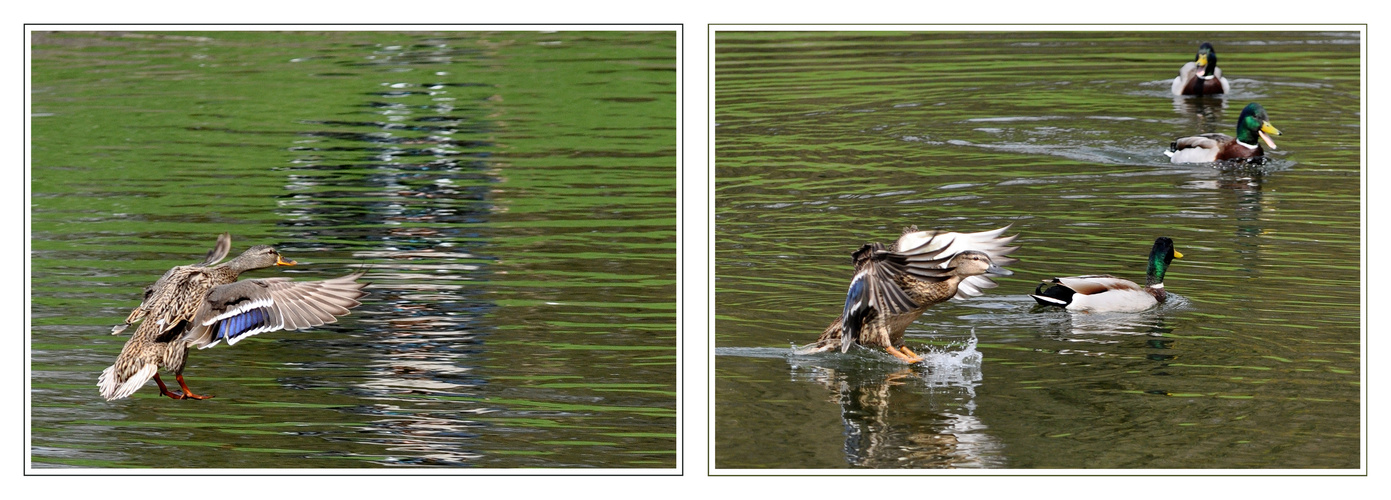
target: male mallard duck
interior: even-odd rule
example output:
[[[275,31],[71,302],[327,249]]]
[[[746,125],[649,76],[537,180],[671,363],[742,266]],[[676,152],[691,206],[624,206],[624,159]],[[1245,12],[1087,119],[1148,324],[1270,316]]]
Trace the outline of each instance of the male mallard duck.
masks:
[[[1217,67],[1217,55],[1211,43],[1204,42],[1200,47],[1194,60],[1187,63],[1180,69],[1179,76],[1175,78],[1171,87],[1172,93],[1176,95],[1200,95],[1223,94],[1230,92],[1230,85],[1227,79],[1222,77],[1221,69]]]
[[[366,293],[360,290],[367,284],[355,282],[362,272],[322,281],[291,282],[289,278],[273,278],[236,281],[242,272],[270,267],[294,265],[294,261],[284,260],[273,247],[262,245],[254,246],[230,261],[214,266],[230,250],[230,235],[224,233],[203,263],[172,268],[145,291],[144,300],[113,333],[118,333],[134,321],[144,320],[124,346],[115,363],[103,371],[97,385],[107,401],[127,397],[153,378],[159,386],[161,395],[176,399],[205,399],[213,396],[192,394],[182,376],[189,347],[208,348],[226,340],[229,345],[262,331],[295,330],[335,322],[337,316],[346,315]],[[157,374],[160,367],[174,372],[183,393],[171,393]]]
[[[1203,163],[1228,160],[1263,157],[1263,151],[1257,138],[1264,141],[1273,150],[1277,148],[1269,134],[1281,135],[1280,131],[1271,124],[1264,108],[1256,103],[1250,103],[1242,111],[1237,122],[1237,134],[1235,138],[1219,133],[1212,133],[1176,139],[1165,153],[1170,158],[1172,163]]]
[[[821,335],[810,352],[820,352],[837,348],[845,353],[853,343],[882,348],[904,362],[913,363],[923,359],[904,346],[903,339],[906,328],[930,306],[954,298],[963,299],[984,294],[983,290],[999,286],[987,276],[1006,276],[1014,273],[1001,267],[1018,261],[1005,256],[1019,248],[1006,246],[1018,236],[1000,237],[1009,227],[975,233],[920,231],[914,226],[906,228],[891,250],[879,243],[866,244],[852,255],[855,270],[842,313]]]
[[[1163,282],[1166,271],[1172,259],[1182,257],[1181,253],[1175,250],[1171,239],[1167,237],[1158,237],[1152,248],[1149,259],[1146,286],[1142,288],[1136,283],[1109,275],[1093,275],[1057,278],[1043,281],[1031,296],[1041,305],[1059,306],[1071,311],[1088,312],[1136,312],[1148,309],[1164,302],[1167,297]]]

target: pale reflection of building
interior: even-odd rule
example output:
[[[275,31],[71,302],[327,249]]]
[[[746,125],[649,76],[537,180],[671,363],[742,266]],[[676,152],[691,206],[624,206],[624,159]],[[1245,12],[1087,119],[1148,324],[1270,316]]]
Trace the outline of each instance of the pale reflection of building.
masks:
[[[446,38],[415,45],[365,46],[366,57],[342,64],[378,72],[381,79],[375,86],[360,89],[361,100],[344,109],[342,114],[299,122],[313,129],[299,132],[291,151],[297,156],[285,170],[287,195],[278,200],[282,226],[316,236],[307,240],[339,242],[366,268],[370,304],[354,312],[362,329],[350,361],[364,368],[365,376],[341,383],[366,403],[342,410],[370,417],[354,440],[380,445],[390,464],[458,466],[475,462],[482,456],[467,446],[486,424],[475,417],[498,410],[478,395],[488,381],[476,372],[488,328],[477,321],[497,307],[485,294],[495,258],[487,254],[491,242],[482,229],[493,214],[506,210],[492,196],[500,178],[499,165],[490,159],[495,143],[496,90],[492,84],[466,80],[453,72],[472,67],[488,57],[487,51],[458,45]]]

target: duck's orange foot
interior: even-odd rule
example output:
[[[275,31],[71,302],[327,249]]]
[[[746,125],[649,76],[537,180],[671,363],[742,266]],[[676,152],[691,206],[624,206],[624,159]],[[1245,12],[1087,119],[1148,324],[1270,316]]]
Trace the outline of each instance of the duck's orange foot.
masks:
[[[900,360],[908,364],[916,363],[922,361],[923,359],[905,348],[901,351],[893,346],[885,347],[886,351]]]
[[[191,389],[188,388],[183,378],[181,373],[176,375],[176,378],[183,392],[177,399],[189,399],[202,400],[215,397],[211,395],[199,395],[192,393]]]
[[[157,373],[154,378],[160,390],[160,395],[166,396],[172,399],[184,399],[184,394],[176,393],[169,391],[167,387],[162,381]]]

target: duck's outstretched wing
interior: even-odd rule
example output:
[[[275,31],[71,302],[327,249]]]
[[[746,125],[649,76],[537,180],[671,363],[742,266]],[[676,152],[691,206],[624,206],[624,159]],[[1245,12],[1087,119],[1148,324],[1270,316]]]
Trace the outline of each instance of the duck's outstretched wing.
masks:
[[[998,229],[973,233],[962,233],[935,231],[917,231],[911,227],[906,229],[895,245],[895,252],[908,256],[907,260],[916,266],[929,269],[911,268],[910,272],[915,276],[931,280],[933,276],[944,277],[950,269],[946,267],[952,257],[963,251],[978,251],[987,254],[995,266],[1004,267],[1018,262],[1018,260],[1007,256],[1020,248],[1010,245],[1019,235],[1002,236],[1012,226],[1008,225]],[[959,285],[955,299],[963,299],[983,295],[985,290],[999,286],[990,277],[995,275],[986,274],[964,278]]]
[[[194,326],[183,336],[183,340],[201,349],[214,346],[225,339],[229,345],[258,333],[280,330],[296,330],[335,322],[337,317],[348,314],[350,309],[361,304],[358,299],[368,294],[361,289],[368,284],[355,281],[364,273],[355,273],[337,278],[319,281],[292,281],[288,278],[275,278],[247,280],[212,288],[193,321]]]
[[[914,310],[919,306],[901,289],[896,280],[905,273],[914,274],[911,270],[918,269],[930,273],[937,272],[935,268],[919,266],[909,261],[909,256],[888,250],[882,244],[872,243],[863,246],[852,255],[857,272],[850,284],[844,308],[841,336],[841,352],[847,352],[851,344],[856,343],[860,330],[866,321],[872,321],[878,317],[886,317]]]

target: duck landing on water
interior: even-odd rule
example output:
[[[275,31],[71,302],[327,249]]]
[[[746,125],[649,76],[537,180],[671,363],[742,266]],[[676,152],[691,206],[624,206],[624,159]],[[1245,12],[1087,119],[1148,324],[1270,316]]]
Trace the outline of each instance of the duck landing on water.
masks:
[[[1006,276],[1014,273],[1002,267],[1018,261],[1006,256],[1019,248],[1007,246],[1018,236],[1001,237],[1007,227],[975,233],[920,231],[909,226],[891,248],[879,243],[866,244],[852,255],[855,270],[842,313],[821,335],[816,343],[802,353],[822,352],[835,349],[846,352],[853,343],[880,348],[907,364],[923,360],[904,345],[904,335],[907,328],[932,305],[954,298],[962,299],[982,295],[984,290],[998,286],[989,276]]]
[[[153,377],[160,389],[160,394],[175,399],[205,399],[213,396],[193,394],[182,376],[189,347],[208,348],[225,341],[230,345],[258,333],[280,330],[296,330],[332,323],[358,305],[366,283],[358,283],[361,272],[327,280],[294,282],[287,278],[271,278],[236,281],[241,273],[269,267],[296,265],[294,261],[284,259],[274,248],[264,245],[254,246],[226,263],[214,265],[226,256],[231,246],[231,235],[223,233],[203,263],[172,268],[155,283],[145,289],[143,302],[112,333],[117,334],[133,323],[143,320],[124,346],[115,363],[103,371],[97,380],[100,393],[107,401],[128,397]],[[171,392],[159,376],[160,367],[174,373],[182,392]]]

